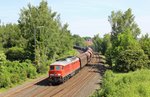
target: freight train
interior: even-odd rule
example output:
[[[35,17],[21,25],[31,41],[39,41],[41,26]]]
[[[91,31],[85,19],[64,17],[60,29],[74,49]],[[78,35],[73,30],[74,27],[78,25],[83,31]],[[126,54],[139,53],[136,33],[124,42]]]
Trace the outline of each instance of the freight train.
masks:
[[[50,65],[49,72],[49,83],[54,84],[58,83],[62,83],[64,82],[73,76],[77,73],[78,73],[81,68],[82,68],[87,64],[88,64],[93,56],[93,50],[91,48],[87,48],[87,50],[83,53],[77,56],[70,56],[66,58],[58,60]]]

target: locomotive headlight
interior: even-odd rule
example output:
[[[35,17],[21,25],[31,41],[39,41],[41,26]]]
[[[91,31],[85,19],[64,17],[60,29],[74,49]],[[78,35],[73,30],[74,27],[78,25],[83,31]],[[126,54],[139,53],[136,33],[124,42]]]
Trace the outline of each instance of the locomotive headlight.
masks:
[[[54,76],[54,74],[50,74],[50,76]]]

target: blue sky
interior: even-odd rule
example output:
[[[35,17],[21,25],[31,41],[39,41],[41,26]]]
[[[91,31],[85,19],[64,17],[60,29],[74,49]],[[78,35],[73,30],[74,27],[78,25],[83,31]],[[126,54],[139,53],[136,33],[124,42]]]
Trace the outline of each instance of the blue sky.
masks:
[[[142,34],[149,33],[150,35],[150,28],[149,30],[150,20],[150,1],[146,0],[99,0],[52,0],[47,0],[48,2],[49,7],[54,11],[58,12],[60,15],[62,24],[67,22],[69,25],[69,29],[71,30],[72,34],[78,34],[81,36],[91,36],[91,37],[99,33],[100,36],[102,36],[106,33],[108,33],[112,30],[111,29],[110,25],[108,21],[108,16],[111,15],[111,11],[116,11],[120,10],[125,11],[129,8],[131,8],[133,13],[135,17],[135,20],[139,26],[142,32]],[[38,5],[41,0],[12,0],[14,1],[8,0],[2,0],[0,4],[0,16],[1,22],[5,23],[17,23],[17,21],[19,17],[20,9],[24,7],[26,7],[29,2],[33,5]]]

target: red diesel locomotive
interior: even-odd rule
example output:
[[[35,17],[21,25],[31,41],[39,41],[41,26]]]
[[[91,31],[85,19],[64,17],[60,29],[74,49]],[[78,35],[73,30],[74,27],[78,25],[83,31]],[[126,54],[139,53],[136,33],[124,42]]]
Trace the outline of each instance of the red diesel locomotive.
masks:
[[[79,72],[79,70],[87,64],[91,59],[93,55],[93,52],[91,48],[88,48],[86,52],[83,53],[76,57],[75,56],[71,56],[63,59],[61,59],[55,62],[50,65],[49,76],[49,82],[53,84],[54,83],[62,83],[66,81],[66,80],[70,78],[74,75]]]

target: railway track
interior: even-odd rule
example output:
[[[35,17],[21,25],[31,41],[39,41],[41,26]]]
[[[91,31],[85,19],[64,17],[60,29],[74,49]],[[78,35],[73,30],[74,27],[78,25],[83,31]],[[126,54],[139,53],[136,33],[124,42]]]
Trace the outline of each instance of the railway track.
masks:
[[[14,92],[4,95],[2,96],[5,97],[81,97],[86,97],[86,95],[82,93],[84,93],[87,91],[94,91],[87,88],[85,88],[91,85],[92,83],[94,86],[96,82],[97,84],[100,80],[101,75],[99,70],[97,67],[98,65],[104,67],[98,63],[100,60],[100,58],[98,54],[95,54],[92,59],[89,65],[85,66],[80,72],[73,77],[68,80],[64,83],[59,85],[52,86],[48,86],[46,77],[44,78],[38,82],[25,87],[21,89],[19,89]],[[102,69],[104,68],[99,67]],[[98,84],[97,86],[99,86]],[[82,94],[82,96],[80,95]],[[90,94],[86,94],[88,95]],[[86,91],[83,91],[84,90]]]

